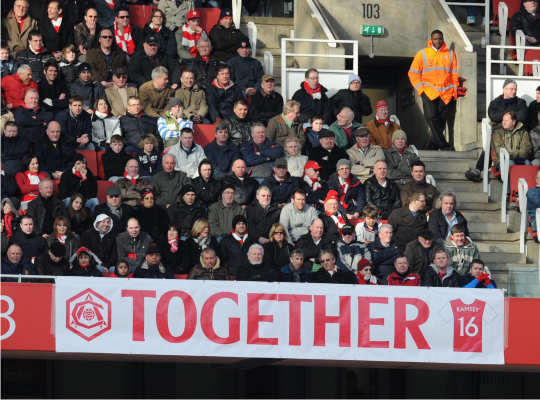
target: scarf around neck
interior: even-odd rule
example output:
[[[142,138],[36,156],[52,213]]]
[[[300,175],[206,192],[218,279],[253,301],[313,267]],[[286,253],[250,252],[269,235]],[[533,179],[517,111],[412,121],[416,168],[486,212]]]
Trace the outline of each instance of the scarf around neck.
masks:
[[[321,99],[322,91],[322,85],[319,83],[316,89],[311,89],[308,84],[304,81],[303,86],[304,84],[304,88],[309,95],[314,99]]]
[[[137,184],[137,179],[139,179],[139,174],[135,175],[137,176],[132,177],[127,174],[127,171],[124,171],[124,177],[128,179],[135,185]]]
[[[338,211],[337,216],[335,215],[330,214],[328,211],[324,211],[328,214],[327,215],[331,217],[336,224],[338,226],[340,235],[341,235],[341,232],[344,225],[345,227],[345,223],[344,219]]]
[[[115,22],[113,27],[115,34],[116,38],[116,42],[121,49],[126,53],[131,56],[135,51],[135,44],[131,35],[131,24],[127,24],[129,25],[124,29],[123,35],[120,31],[117,26],[117,22]]]
[[[170,244],[171,248],[170,252],[174,253],[178,251],[178,238],[174,239],[168,239],[168,243]]]
[[[320,184],[320,180],[319,178],[315,179],[313,179],[306,175],[304,171],[304,173],[302,177],[302,179],[311,187],[314,192],[322,190],[322,185]]]

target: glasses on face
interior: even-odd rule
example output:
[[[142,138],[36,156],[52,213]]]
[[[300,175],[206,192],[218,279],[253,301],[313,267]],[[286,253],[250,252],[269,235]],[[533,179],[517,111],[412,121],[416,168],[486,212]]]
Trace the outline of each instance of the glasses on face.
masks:
[[[275,234],[273,235],[284,235],[284,232],[278,231],[277,231],[273,233]]]
[[[331,259],[329,258],[327,259],[323,259],[325,260],[321,259],[321,263],[325,263],[331,261]]]
[[[117,198],[120,196],[118,195],[109,195],[110,198]]]
[[[145,200],[152,200],[153,202],[154,198],[155,197],[145,197]]]
[[[127,16],[119,16],[116,18],[121,19],[128,19],[131,17]]]
[[[101,38],[106,39],[111,39],[114,37],[112,36],[100,36]]]
[[[28,6],[20,5],[15,5],[15,8],[18,9],[28,9]]]
[[[367,274],[367,272],[371,272],[371,268],[364,268],[363,271],[365,271]]]

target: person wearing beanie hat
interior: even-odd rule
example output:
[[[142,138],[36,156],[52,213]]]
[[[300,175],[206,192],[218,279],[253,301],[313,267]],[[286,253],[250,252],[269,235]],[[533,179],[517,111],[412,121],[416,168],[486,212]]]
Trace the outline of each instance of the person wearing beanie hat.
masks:
[[[174,145],[179,142],[182,129],[187,128],[193,129],[193,121],[185,117],[184,112],[184,104],[182,100],[178,98],[176,95],[169,99],[167,109],[157,121],[157,127],[159,134],[163,140],[164,147],[166,148]],[[182,90],[178,89],[175,93]]]
[[[58,242],[54,242],[49,248],[48,252],[40,255],[33,261],[38,275],[61,276],[65,276],[69,275],[70,268],[70,264],[68,260],[65,256],[66,254],[66,250],[65,246]],[[54,279],[42,279],[41,283],[54,283]]]
[[[102,265],[105,270],[115,266],[118,258],[117,253],[117,249],[116,236],[118,235],[113,228],[117,225],[110,216],[104,213],[99,213],[96,207],[96,217],[93,223],[93,227],[86,230],[82,235],[81,246],[85,247],[92,251],[102,262]],[[106,202],[104,206],[108,206]]]
[[[319,134],[319,145],[312,148],[309,153],[309,160],[314,161],[323,168],[320,174],[320,178],[325,181],[329,180],[331,175],[336,172],[336,168],[337,162],[341,159],[350,159],[346,151],[340,148],[335,145],[335,133],[329,130],[323,130]]]
[[[457,59],[455,52],[449,49],[445,44],[443,34],[440,30],[434,30],[431,34],[427,47],[417,53],[412,63],[408,73],[411,84],[417,91],[422,100],[425,119],[431,131],[429,150],[455,151],[454,147],[447,142],[445,135],[446,124],[449,116],[454,112],[458,97],[459,79]],[[429,60],[429,65],[424,65],[424,60]]]
[[[433,241],[434,235],[430,229],[423,229],[418,234],[418,238],[408,243],[404,253],[409,263],[410,269],[421,277],[422,277],[426,269],[433,260],[433,256],[436,250],[443,249],[441,245]]]
[[[355,176],[362,182],[364,182],[373,175],[373,169],[376,162],[380,160],[384,160],[384,152],[380,146],[371,143],[371,134],[367,127],[358,127],[353,133],[356,143],[355,145],[348,149],[346,153],[351,163],[351,173]]]
[[[251,44],[249,38],[243,35],[239,37],[238,36],[236,48],[238,53],[235,57],[230,59],[227,63],[231,68],[231,80],[241,88],[246,97],[250,97],[260,90],[264,73],[261,62],[255,58],[251,57]]]
[[[364,188],[360,180],[351,173],[351,162],[347,159],[340,159],[336,165],[336,172],[331,175],[328,181],[329,189],[337,192],[339,204],[339,211],[350,219],[357,219],[361,216],[365,203],[365,199]]]
[[[88,199],[85,205],[93,212],[95,207],[100,204],[97,198],[97,193],[98,189],[97,184],[97,180],[91,170],[87,168],[86,159],[82,154],[76,153],[74,158],[75,162],[73,168],[65,172],[61,175],[60,182],[58,187],[59,191],[59,198],[64,200],[65,207],[67,207],[73,194],[78,193]]]
[[[345,213],[340,212],[339,207],[340,209],[339,194],[334,190],[329,190],[324,202],[324,212],[319,215],[319,218],[323,221],[325,234],[334,242],[341,238],[342,229],[345,225],[349,225],[349,220]]]
[[[174,275],[171,269],[164,266],[161,261],[162,258],[160,248],[155,245],[151,245],[146,252],[145,260],[141,265],[137,267],[133,273],[133,278],[160,279],[175,279]]]
[[[355,120],[355,115],[353,111],[348,107],[344,107],[337,115],[337,120],[330,125],[329,129],[335,133],[335,142],[337,146],[345,150],[349,148],[355,143],[355,139],[353,133],[356,129],[364,126]]]
[[[237,267],[242,264],[247,255],[247,253],[252,244],[256,244],[257,240],[248,233],[248,222],[246,216],[242,215],[237,215],[233,218],[231,226],[232,228],[231,234],[227,236],[220,242],[221,258],[221,265],[228,269],[229,273],[234,276],[236,275]]]
[[[373,145],[378,145],[384,150],[388,150],[392,145],[392,134],[397,130],[401,129],[399,122],[394,120],[394,116],[390,117],[389,106],[385,100],[381,100],[376,103],[375,114],[375,118],[367,123],[366,126],[371,133],[370,142]]]
[[[150,235],[154,241],[165,236],[166,236],[167,229],[171,221],[168,212],[155,203],[156,195],[154,190],[150,188],[145,188],[140,191],[141,197],[141,204],[134,212],[135,218],[138,218],[142,230]]]
[[[98,267],[101,267],[101,260],[94,255],[89,249],[84,247],[80,247],[76,253],[71,257],[70,262],[72,266],[68,274],[71,276],[94,277],[103,277],[102,273]]]
[[[229,235],[231,231],[232,222],[235,216],[240,215],[246,217],[246,213],[243,207],[238,204],[235,200],[235,187],[229,183],[225,183],[222,187],[222,193],[221,200],[211,205],[208,209],[208,217],[210,225],[210,229],[211,235],[218,238],[218,241],[220,241],[219,237],[224,237]]]
[[[191,237],[191,231],[196,221],[201,218],[206,219],[208,218],[208,214],[204,205],[198,197],[196,187],[192,184],[186,184],[181,190],[176,202],[172,204],[168,210],[169,217],[172,223],[176,226],[181,237]]]
[[[377,285],[381,283],[373,273],[374,268],[370,260],[365,258],[361,258],[358,262],[356,267],[358,283],[360,284],[373,285]]]
[[[92,80],[92,68],[90,64],[86,62],[79,64],[77,71],[77,75],[78,79],[71,83],[69,88],[71,98],[76,95],[80,95],[83,100],[83,109],[91,113],[94,106],[93,102],[98,98],[105,95],[104,88],[101,82]],[[70,100],[70,105],[73,103]]]
[[[505,79],[503,86],[503,94],[491,101],[488,108],[488,116],[492,122],[499,125],[495,128],[500,128],[500,124],[502,124],[504,115],[511,110],[516,113],[516,127],[520,122],[525,129],[529,117],[527,105],[525,100],[517,96],[517,84],[515,80],[511,79]],[[482,182],[481,172],[483,171],[484,167],[485,152],[483,150],[474,169],[470,169],[465,173],[465,177],[472,182]],[[499,154],[495,152],[494,156],[498,159]],[[528,127],[529,130],[535,127]],[[494,146],[492,141],[491,146]],[[493,134],[496,133],[494,129]]]
[[[211,41],[215,58],[219,61],[226,62],[235,56],[238,38],[244,34],[234,25],[231,9],[223,8],[221,11],[218,23],[209,31],[209,38]]]
[[[388,170],[387,177],[397,183],[400,189],[412,180],[412,175],[411,177],[413,163],[420,160],[414,151],[407,147],[407,136],[405,132],[401,130],[396,130],[392,136],[392,146],[385,154],[385,158]]]
[[[314,115],[322,115],[325,125],[329,125],[334,120],[333,107],[326,94],[328,90],[320,84],[318,70],[314,68],[309,68],[305,74],[305,80],[300,83],[300,87],[291,98],[301,104],[301,113],[297,121],[302,124],[308,123]]]

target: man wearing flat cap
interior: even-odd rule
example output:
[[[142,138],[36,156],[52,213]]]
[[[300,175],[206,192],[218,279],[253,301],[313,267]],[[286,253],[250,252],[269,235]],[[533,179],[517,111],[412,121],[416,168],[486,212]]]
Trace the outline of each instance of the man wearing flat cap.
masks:
[[[33,261],[38,274],[41,275],[66,276],[69,274],[70,266],[69,261],[65,258],[66,250],[65,246],[58,242],[53,242],[49,248],[48,252],[40,255]],[[43,279],[42,283],[54,283],[54,279]]]
[[[319,135],[319,146],[316,146],[311,149],[309,155],[309,159],[318,163],[323,169],[320,173],[320,179],[326,181],[329,179],[332,174],[336,172],[336,168],[337,162],[341,159],[349,159],[349,155],[342,149],[336,146],[335,145],[335,133],[329,130],[322,130]]]
[[[112,80],[114,85],[104,90],[111,107],[110,112],[119,118],[126,114],[127,104],[129,97],[138,95],[138,91],[134,84],[127,84],[128,75],[128,67],[113,69],[113,75]]]
[[[518,30],[520,30],[524,33],[526,46],[531,46],[538,47],[540,44],[540,21],[538,17],[539,9],[539,4],[537,0],[521,0],[522,5],[521,10],[515,13],[511,18],[509,22],[510,32],[515,39]]]
[[[370,131],[365,127],[360,127],[353,131],[356,142],[357,143],[347,150],[348,157],[351,162],[351,171],[362,183],[367,179],[373,175],[373,169],[376,162],[385,159],[384,153],[381,147],[377,145],[371,144]]]
[[[260,61],[251,57],[251,46],[249,38],[245,35],[239,37],[237,41],[237,56],[227,61],[227,63],[231,68],[231,80],[237,84],[242,90],[245,97],[252,97],[257,91],[261,89],[261,84],[264,72]]]
[[[409,263],[410,269],[422,277],[424,272],[433,259],[434,251],[442,248],[441,246],[433,242],[434,235],[433,232],[428,229],[423,229],[418,234],[418,238],[408,243],[405,250],[405,255]]]
[[[159,248],[155,245],[151,245],[148,249],[146,253],[145,259],[141,266],[136,268],[133,274],[133,278],[160,279],[175,279],[174,275],[171,269],[164,266],[161,262],[161,253]]]
[[[280,93],[275,91],[275,79],[273,75],[267,74],[262,77],[261,88],[252,97],[248,116],[253,120],[267,125],[269,124],[269,120],[280,115],[283,110],[284,100]]]
[[[299,187],[297,179],[293,178],[288,171],[287,160],[282,157],[277,159],[274,164],[274,173],[263,181],[261,185],[268,187],[271,191],[272,204],[276,205],[280,210],[290,201],[293,191]]]
[[[246,213],[242,206],[239,205],[235,200],[235,187],[230,184],[224,184],[222,187],[222,196],[221,200],[211,205],[208,210],[209,215],[210,231],[211,235],[218,238],[218,241],[220,241],[219,237],[223,237],[227,236],[231,233],[230,229],[234,218],[239,215],[246,217]]]
[[[117,186],[113,186],[106,189],[106,193],[107,201],[95,207],[94,215],[104,214],[111,219],[112,228],[109,233],[116,235],[126,230],[127,222],[129,219],[133,217],[133,208],[130,206],[122,202],[121,190]]]

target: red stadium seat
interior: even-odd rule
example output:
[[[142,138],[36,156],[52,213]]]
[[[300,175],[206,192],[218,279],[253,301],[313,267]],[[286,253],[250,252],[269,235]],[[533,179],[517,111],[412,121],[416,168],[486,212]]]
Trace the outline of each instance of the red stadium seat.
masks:
[[[102,155],[106,152],[104,151],[97,151],[97,157],[98,173],[99,179],[104,180],[106,180],[105,176],[104,167],[102,160]]]
[[[194,136],[195,142],[199,145],[204,148],[208,144],[212,142],[215,138],[215,125],[203,124],[194,124]]]
[[[58,186],[60,182],[60,179],[55,179],[57,180],[53,180],[53,196],[54,196],[58,198],[59,196],[59,190]]]
[[[195,8],[201,15],[201,23],[200,25],[204,31],[208,34],[213,27],[218,23],[220,12],[220,10],[215,8]]]
[[[187,279],[188,275],[189,274],[174,274],[175,279]]]
[[[538,171],[538,166],[514,165],[509,167],[510,193],[509,202],[516,202],[518,194],[518,180],[523,177],[527,183],[529,188],[532,188],[536,186],[536,175]]]
[[[77,150],[77,153],[84,155],[87,161],[87,168],[91,170],[95,177],[98,178],[98,166],[96,152],[95,150]]]
[[[113,274],[111,272],[102,272],[103,277],[109,277]]]
[[[107,199],[106,196],[106,192],[107,188],[114,186],[114,182],[110,181],[99,181],[97,182],[98,186],[98,192],[97,197],[100,203],[105,203]]]
[[[494,15],[493,20],[493,25],[498,27],[499,23],[499,14],[498,16],[499,3],[503,2],[507,4],[508,10],[508,22],[515,13],[519,11],[522,3],[521,0],[492,0],[492,10]],[[509,22],[506,28],[509,29]]]
[[[540,60],[540,49],[526,49],[525,54],[524,61],[531,61]],[[524,67],[524,76],[533,76],[533,65],[531,64],[525,64]]]

